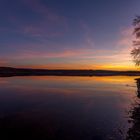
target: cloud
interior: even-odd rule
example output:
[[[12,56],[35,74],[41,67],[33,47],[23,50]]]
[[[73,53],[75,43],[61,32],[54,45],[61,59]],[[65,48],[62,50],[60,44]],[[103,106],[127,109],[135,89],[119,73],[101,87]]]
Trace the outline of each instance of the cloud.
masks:
[[[117,62],[119,63],[124,61],[125,62],[129,62],[131,59],[130,53],[133,47],[132,44],[133,39],[132,32],[132,27],[128,27],[130,28],[126,28],[122,30],[119,34],[120,34],[120,38],[118,40],[117,39],[115,43],[112,43],[115,45],[111,47],[113,48],[109,50],[107,48],[98,50],[96,50],[96,56],[90,56],[88,57],[94,58],[106,60],[108,61]]]
[[[23,6],[22,7],[26,13],[27,15],[25,16],[22,12],[19,16],[19,14],[12,11],[15,11],[14,7],[13,6],[11,12],[7,17],[8,21],[10,26],[9,27],[3,27],[2,31],[3,30],[7,30],[9,32],[17,33],[24,36],[31,37],[35,39],[43,40],[47,40],[48,38],[61,37],[66,33],[68,28],[68,24],[66,19],[65,17],[60,15],[56,12],[55,13],[55,9],[48,8],[47,5],[42,3],[44,1],[40,0],[21,0],[18,2],[22,3],[19,5],[19,9],[21,5]],[[13,28],[9,28],[11,25],[12,27]],[[22,17],[24,18],[21,18]]]
[[[131,58],[130,53],[133,47],[132,41],[133,43],[134,38],[132,32],[133,34],[133,28],[131,27],[127,27],[129,28],[126,28],[122,30],[120,36],[122,37],[117,41],[116,46],[118,46],[118,58],[120,55],[120,58],[128,60],[132,59]]]
[[[84,40],[84,45],[89,48],[94,48],[95,46],[94,40],[92,36],[92,30],[91,29],[85,21],[81,20],[79,24],[80,24],[82,30],[83,30],[84,34],[84,38],[83,42]]]
[[[54,46],[62,49],[58,51],[51,49],[53,50],[48,50],[40,49],[39,50],[40,46],[39,44],[35,46],[32,43],[32,47],[28,44],[26,47],[29,45],[29,49],[23,49],[21,48],[24,48],[19,46],[21,49],[19,52],[18,50],[18,54],[16,53],[11,54],[12,61],[17,60],[31,60],[36,59],[40,60],[42,59],[46,59],[50,60],[51,59],[55,59],[56,63],[55,63],[57,67],[60,62],[62,67],[62,63],[65,66],[69,64],[65,64],[67,63],[71,63],[75,64],[76,62],[77,66],[78,66],[82,64],[82,66],[85,65],[87,67],[92,67],[96,65],[107,65],[111,67],[116,67],[122,65],[132,66],[131,61],[130,53],[132,46],[131,47],[132,41],[132,37],[131,30],[128,28],[120,32],[120,38],[116,41],[114,49],[110,49],[110,50],[106,48],[99,49],[94,47],[84,46],[87,44],[86,43],[79,47],[71,47],[65,48],[65,46],[58,45]],[[63,58],[64,62],[66,58],[66,61],[68,61],[64,63],[56,60],[59,58]],[[54,67],[54,64],[51,65],[49,62],[50,61],[46,61],[49,65]],[[35,48],[39,48],[37,50],[33,49]],[[52,46],[48,46],[51,48],[52,48]],[[69,65],[71,66],[73,65],[71,64]]]
[[[42,1],[40,0],[23,0],[23,4],[24,4],[35,12],[40,14],[43,18],[48,19],[51,21],[56,22],[61,22],[63,19],[64,21],[64,17],[57,14],[53,11],[52,10],[51,8],[47,7],[47,5],[42,3]]]
[[[0,59],[0,66],[3,66],[8,64],[10,62],[8,60]]]
[[[133,28],[131,27],[127,28],[126,28],[122,30],[120,36],[121,34],[121,38],[118,40],[117,44],[118,46],[127,47],[132,47],[132,42],[134,38],[132,32],[133,34]]]
[[[72,50],[68,49],[70,50],[65,50],[58,52],[40,51],[27,50],[19,52],[17,56],[17,54],[13,55],[13,59],[15,55],[16,60],[17,58],[20,59],[26,59],[41,58],[72,58],[70,59],[78,57],[82,57],[82,56],[87,54],[88,55],[92,53],[91,50],[85,49],[74,49]]]

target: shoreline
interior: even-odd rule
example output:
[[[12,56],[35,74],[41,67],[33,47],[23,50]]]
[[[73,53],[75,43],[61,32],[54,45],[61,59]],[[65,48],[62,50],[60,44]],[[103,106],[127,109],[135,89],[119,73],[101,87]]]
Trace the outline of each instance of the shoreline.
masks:
[[[67,70],[59,69],[61,70],[57,69],[56,70],[44,69],[36,69],[24,68],[20,68],[4,67],[0,67],[0,77],[4,77],[21,76],[140,76],[140,71],[123,71],[107,70]]]

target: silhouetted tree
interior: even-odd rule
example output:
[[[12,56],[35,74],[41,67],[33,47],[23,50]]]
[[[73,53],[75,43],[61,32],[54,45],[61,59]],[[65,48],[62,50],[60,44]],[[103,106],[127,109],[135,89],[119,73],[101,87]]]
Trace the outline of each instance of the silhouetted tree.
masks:
[[[138,78],[137,80],[136,78],[137,92],[137,98],[138,96],[136,104],[133,106],[129,113],[130,113],[130,117],[129,115],[130,120],[127,122],[131,123],[132,126],[129,129],[127,133],[127,135],[126,140],[140,140],[140,78]],[[131,52],[131,54],[133,58],[133,60],[136,65],[136,66],[140,66],[140,16],[136,16],[136,17],[133,21],[134,29],[135,41],[133,41],[134,48],[133,49]]]
[[[133,58],[133,60],[137,67],[138,66],[140,65],[140,16],[136,16],[136,17],[133,21],[134,28],[134,32],[133,32],[135,36],[136,40],[134,41],[133,42],[134,47],[135,46],[131,52],[131,54]]]

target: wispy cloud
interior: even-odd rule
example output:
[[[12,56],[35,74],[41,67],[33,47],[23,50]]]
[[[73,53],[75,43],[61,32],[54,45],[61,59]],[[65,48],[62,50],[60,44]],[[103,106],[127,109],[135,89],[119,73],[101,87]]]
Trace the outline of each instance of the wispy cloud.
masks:
[[[92,30],[91,29],[86,22],[81,20],[79,24],[80,24],[82,31],[83,29],[84,37],[84,41],[83,39],[85,47],[90,48],[92,48],[92,50],[95,46],[94,40],[92,34]]]
[[[48,6],[42,3],[44,1],[36,0],[20,0],[21,3],[22,1],[22,6],[27,9],[28,9],[29,14],[33,13],[32,14],[34,18],[35,19],[29,19],[28,15],[23,19],[17,14],[11,12],[11,14],[7,16],[9,23],[14,27],[7,30],[13,32],[15,32],[20,33],[18,34],[24,35],[42,40],[42,39],[46,40],[49,38],[56,37],[60,37],[64,35],[67,30],[68,26],[66,19],[64,16],[60,15],[53,9],[46,7]]]
[[[35,12],[40,14],[44,19],[49,19],[50,21],[57,22],[62,22],[63,19],[64,21],[64,17],[57,14],[55,12],[51,10],[52,9],[46,6],[48,5],[43,4],[42,1],[38,0],[29,0],[31,1],[27,0],[21,0],[23,1],[23,5],[24,4]]]
[[[84,49],[75,49],[71,50],[66,50],[58,52],[40,51],[36,51],[30,50],[32,51],[27,50],[29,51],[26,50],[22,51],[15,55],[15,56],[14,58],[14,54],[12,58],[24,59],[27,58],[25,59],[42,58],[71,58],[82,57],[84,55],[88,55],[92,53],[94,53],[90,51],[92,50]]]
[[[70,47],[69,46],[66,50],[65,46],[61,46],[62,50],[58,51],[53,50],[51,51],[44,50],[26,49],[27,50],[22,49],[24,47],[21,47],[21,49],[19,52],[14,54],[14,53],[10,55],[11,59],[11,61],[18,60],[29,60],[38,59],[38,61],[41,59],[54,59],[57,61],[56,62],[52,64],[48,61],[46,61],[48,65],[47,66],[49,66],[55,68],[56,65],[56,68],[61,67],[59,68],[64,68],[72,66],[72,64],[78,67],[81,67],[86,68],[84,67],[91,68],[95,68],[93,67],[100,68],[105,68],[108,66],[108,68],[113,68],[120,67],[124,68],[132,67],[130,52],[132,48],[132,33],[130,29],[126,29],[120,32],[120,39],[116,41],[114,49],[109,50],[105,48],[99,49],[96,48],[98,47],[85,47],[84,48],[85,44],[84,45],[78,48]],[[32,48],[39,48],[39,44],[36,46],[33,45]],[[58,57],[63,59],[60,63],[60,61],[57,62]],[[70,61],[67,62],[67,64],[62,61],[66,59]],[[46,65],[46,64],[42,65],[39,67],[46,67]],[[32,64],[33,65],[37,66],[38,65]],[[32,46],[28,47],[31,48],[31,47]]]
[[[8,60],[0,59],[0,66],[2,66],[7,65],[9,61]]]

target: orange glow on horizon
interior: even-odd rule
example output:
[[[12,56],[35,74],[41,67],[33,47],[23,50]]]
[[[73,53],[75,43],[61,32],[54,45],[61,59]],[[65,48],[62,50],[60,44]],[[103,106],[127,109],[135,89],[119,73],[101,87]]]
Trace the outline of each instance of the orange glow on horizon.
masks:
[[[81,64],[49,64],[47,65],[31,65],[17,66],[19,68],[27,68],[42,69],[64,69],[69,70],[67,69],[72,69],[77,70],[75,69],[79,69],[83,70],[81,69],[90,70],[88,69],[95,70],[119,70],[123,71],[127,70],[125,71],[130,70],[135,70],[135,71],[139,70],[139,67],[135,67],[135,65],[131,64],[119,65],[107,64],[101,65],[97,65],[85,64],[87,65]]]

